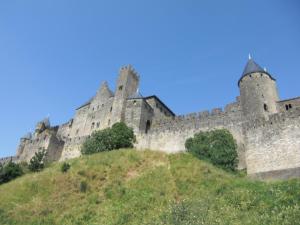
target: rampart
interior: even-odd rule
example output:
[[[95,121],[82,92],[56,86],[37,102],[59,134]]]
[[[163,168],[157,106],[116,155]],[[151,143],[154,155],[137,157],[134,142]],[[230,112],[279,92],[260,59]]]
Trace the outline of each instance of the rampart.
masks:
[[[185,142],[187,138],[191,137],[196,133],[200,131],[206,131],[208,130],[226,128],[232,133],[238,144],[239,168],[241,169],[246,167],[245,160],[245,150],[243,130],[244,118],[237,102],[226,106],[224,111],[220,108],[213,109],[212,112],[206,111],[179,116],[177,116],[171,119],[160,120],[154,123],[149,134],[139,134],[137,137],[137,141],[136,147],[142,149],[155,149],[171,153],[179,152],[185,150]]]
[[[246,160],[248,174],[261,179],[275,177],[280,178],[295,177],[299,177],[300,173],[300,127],[300,108],[296,108],[286,112],[274,114],[267,119],[262,118],[250,121],[244,124],[245,128],[245,139],[247,147]]]

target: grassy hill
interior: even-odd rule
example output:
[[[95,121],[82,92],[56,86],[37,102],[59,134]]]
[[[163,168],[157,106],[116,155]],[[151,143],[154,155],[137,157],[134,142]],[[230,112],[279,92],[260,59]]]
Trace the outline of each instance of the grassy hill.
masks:
[[[60,171],[61,163],[55,163],[40,173],[28,174],[9,183],[0,186],[0,224],[86,224],[90,225],[95,224],[111,225],[132,224],[136,225],[149,224],[175,224],[179,225],[192,224],[247,224],[251,225],[260,224],[300,224],[300,180],[267,183],[249,180],[241,176],[227,173],[186,153],[170,155],[158,152],[149,151],[119,150],[87,156],[69,161],[72,168],[65,174]]]

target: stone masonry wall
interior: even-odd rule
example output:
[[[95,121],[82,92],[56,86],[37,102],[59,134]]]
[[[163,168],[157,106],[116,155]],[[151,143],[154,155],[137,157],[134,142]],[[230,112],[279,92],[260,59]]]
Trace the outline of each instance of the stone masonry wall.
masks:
[[[142,149],[155,149],[170,153],[173,153],[185,150],[185,142],[187,138],[191,137],[196,133],[200,131],[208,131],[208,130],[225,128],[229,130],[233,135],[237,142],[238,146],[239,164],[239,168],[242,169],[246,167],[245,160],[245,150],[243,130],[243,126],[244,120],[238,103],[234,103],[227,105],[224,112],[220,108],[212,110],[212,112],[205,111],[203,112],[190,114],[185,116],[179,116],[172,119],[161,121],[153,125],[149,134],[141,134],[137,135],[137,142],[136,147]]]
[[[248,174],[258,176],[262,173],[266,174],[267,172],[293,169],[300,168],[300,109],[298,108],[284,113],[274,114],[269,117],[269,120],[263,119],[259,119],[254,121],[250,121],[244,126],[247,127],[245,132],[247,149],[246,158]]]

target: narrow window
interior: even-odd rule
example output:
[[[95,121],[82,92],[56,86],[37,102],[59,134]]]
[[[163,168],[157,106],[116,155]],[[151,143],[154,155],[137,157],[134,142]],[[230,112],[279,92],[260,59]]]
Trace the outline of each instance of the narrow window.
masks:
[[[93,122],[91,126],[91,129],[94,129],[95,123]]]
[[[145,133],[147,134],[149,131],[151,126],[151,122],[148,120],[147,119]]]
[[[112,106],[110,109],[110,112],[112,112]]]
[[[118,89],[121,90],[123,89],[123,85],[121,85],[121,87],[120,85]]]
[[[97,128],[99,128],[100,124],[100,122],[97,122]]]
[[[286,111],[290,110],[289,109],[289,106],[287,105],[285,105]]]
[[[293,108],[292,107],[291,103],[290,105],[289,103],[289,109]]]
[[[264,105],[264,110],[267,111],[268,111],[268,107],[265,103]]]

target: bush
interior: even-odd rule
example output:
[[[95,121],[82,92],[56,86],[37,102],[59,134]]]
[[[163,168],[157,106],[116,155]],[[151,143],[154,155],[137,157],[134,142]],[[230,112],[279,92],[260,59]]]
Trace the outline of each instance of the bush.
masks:
[[[45,159],[46,153],[45,149],[42,149],[35,153],[35,154],[31,159],[28,167],[30,171],[34,172],[38,172],[44,169],[45,165]]]
[[[207,160],[216,165],[224,169],[229,170],[235,170],[237,165],[237,154],[236,150],[237,146],[235,141],[233,137],[229,131],[224,129],[216,130],[206,132],[200,132],[194,135],[194,137],[186,140],[185,145],[186,149],[190,152],[196,156],[201,159]]]
[[[5,165],[1,165],[0,168],[0,184],[2,184],[10,181],[22,175],[23,175],[23,171],[20,165],[13,162],[10,162]]]
[[[133,147],[133,144],[135,140],[135,136],[133,130],[126,125],[125,123],[121,122],[115,124],[110,128],[105,129],[100,131],[97,131],[92,134],[91,138],[85,141],[83,145],[81,150],[82,154],[91,154],[104,151],[109,151],[114,149],[127,148]]]
[[[64,162],[61,167],[61,172],[66,173],[70,168],[71,167],[69,163]]]
[[[80,185],[79,189],[80,187],[80,192],[86,193],[85,192],[87,191],[88,185],[86,181],[82,181],[81,180]]]

